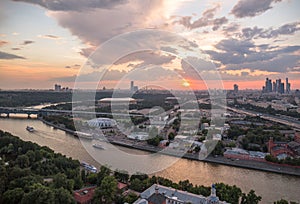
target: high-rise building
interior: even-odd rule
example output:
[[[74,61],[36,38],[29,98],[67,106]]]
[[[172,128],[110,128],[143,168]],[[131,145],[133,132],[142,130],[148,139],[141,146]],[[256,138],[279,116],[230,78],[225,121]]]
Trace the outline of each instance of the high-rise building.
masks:
[[[57,84],[54,85],[54,90],[59,92],[60,90],[61,92],[61,85]]]
[[[290,89],[291,85],[288,80],[288,78],[286,78],[286,93],[289,94],[290,93]]]
[[[130,90],[131,92],[135,92],[138,91],[138,86],[134,86],[134,81],[131,81],[130,86]]]
[[[276,92],[277,92],[277,89],[276,82],[273,82],[273,90],[271,91]]]
[[[265,85],[263,88],[263,92],[268,93],[272,92],[272,80],[268,78],[266,78]]]
[[[263,92],[265,93],[269,93],[271,92],[283,94],[286,93],[290,93],[290,88],[291,84],[289,82],[287,77],[286,80],[286,84],[281,81],[281,79],[275,79],[277,80],[272,83],[272,80],[266,77],[265,86],[263,86]]]
[[[283,94],[285,93],[284,87],[284,83],[280,83],[278,93]]]
[[[236,84],[234,84],[234,91],[233,89],[234,93],[238,93],[238,85]]]
[[[134,81],[131,81],[130,86],[130,91],[134,91]]]

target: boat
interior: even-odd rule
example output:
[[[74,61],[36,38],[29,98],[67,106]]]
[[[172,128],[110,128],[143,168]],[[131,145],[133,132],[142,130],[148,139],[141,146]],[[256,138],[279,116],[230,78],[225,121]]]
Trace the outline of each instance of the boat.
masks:
[[[102,149],[106,149],[100,144],[93,144],[92,146],[95,148]]]
[[[93,139],[94,138],[93,135],[92,135],[88,133],[81,132],[77,131],[76,132],[75,130],[74,135],[80,137],[78,138],[89,139]]]
[[[32,126],[28,126],[27,125],[26,130],[30,132],[34,132],[35,130]]]
[[[98,171],[96,167],[92,165],[85,162],[81,162],[81,167],[82,165],[85,169],[85,170],[89,171],[93,173],[97,173],[97,171]]]

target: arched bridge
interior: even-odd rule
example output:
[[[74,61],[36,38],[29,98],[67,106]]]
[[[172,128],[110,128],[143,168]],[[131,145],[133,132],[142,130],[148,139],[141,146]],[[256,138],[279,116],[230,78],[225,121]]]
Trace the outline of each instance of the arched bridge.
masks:
[[[78,116],[81,115],[86,115],[103,116],[112,115],[128,117],[128,115],[137,116],[145,116],[141,114],[135,114],[115,113],[109,113],[103,112],[83,111],[66,110],[46,109],[26,108],[10,107],[0,107],[0,114],[6,114],[6,117],[9,117],[11,113],[12,114],[27,114],[30,119],[30,115],[41,115],[46,116],[44,115],[63,114],[61,115],[65,114]]]

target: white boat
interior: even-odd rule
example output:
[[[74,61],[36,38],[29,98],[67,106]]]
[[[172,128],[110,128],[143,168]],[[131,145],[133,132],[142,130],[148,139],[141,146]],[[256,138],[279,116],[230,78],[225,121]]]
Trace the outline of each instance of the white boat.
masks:
[[[81,132],[77,131],[75,131],[74,134],[80,138],[89,139],[93,139],[94,138],[93,135],[92,135],[88,133]]]
[[[81,167],[82,165],[85,169],[85,170],[95,173],[97,173],[97,168],[96,167],[85,162],[81,162]]]
[[[28,126],[27,125],[26,130],[30,132],[34,132],[36,130],[33,128],[34,127]]]
[[[95,148],[102,149],[106,149],[100,144],[93,144],[92,146]]]

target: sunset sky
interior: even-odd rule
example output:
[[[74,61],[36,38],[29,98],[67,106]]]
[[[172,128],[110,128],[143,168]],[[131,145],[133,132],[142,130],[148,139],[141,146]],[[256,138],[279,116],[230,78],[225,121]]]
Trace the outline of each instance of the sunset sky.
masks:
[[[85,69],[90,55],[105,42],[119,35],[146,29],[168,31],[187,39],[192,43],[182,46],[187,50],[194,48],[196,54],[198,48],[209,56],[219,73],[226,89],[232,89],[234,83],[239,85],[240,89],[261,89],[267,76],[272,79],[289,77],[293,89],[300,89],[300,0],[294,0],[148,0],[0,0],[0,89],[51,89],[56,83],[73,88],[76,76],[80,71],[85,77],[78,82],[82,88],[92,88],[94,83],[99,83],[99,79],[94,77],[98,71],[96,67]],[[188,87],[195,89],[203,89],[203,82],[194,78],[192,73],[186,73],[184,60],[168,53],[169,46],[167,50],[135,53],[124,57],[114,62],[100,83],[108,88],[114,88],[122,80],[120,87],[129,88],[129,80],[134,80],[137,86],[147,86],[147,83],[162,85],[167,84],[175,89],[184,89]],[[207,69],[202,72],[209,75],[215,74]],[[112,49],[119,50],[118,45]],[[161,43],[155,40],[151,43]]]

